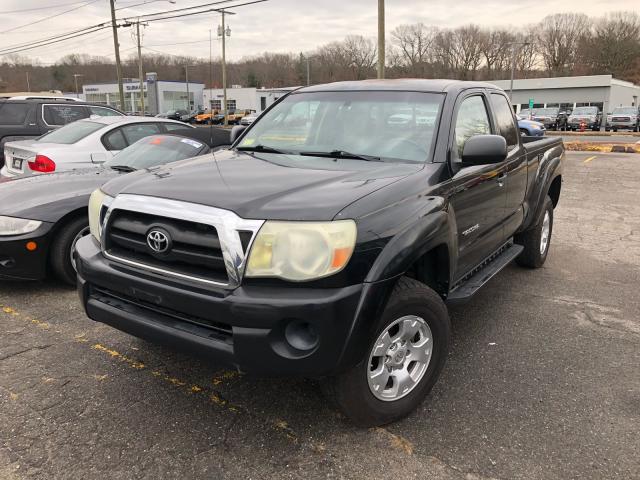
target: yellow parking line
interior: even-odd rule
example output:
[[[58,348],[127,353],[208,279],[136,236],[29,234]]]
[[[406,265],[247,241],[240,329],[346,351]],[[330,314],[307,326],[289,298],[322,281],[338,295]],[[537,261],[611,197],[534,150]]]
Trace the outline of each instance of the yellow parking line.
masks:
[[[583,163],[588,163],[597,158],[597,156],[592,156],[590,157],[586,159],[585,159]]]

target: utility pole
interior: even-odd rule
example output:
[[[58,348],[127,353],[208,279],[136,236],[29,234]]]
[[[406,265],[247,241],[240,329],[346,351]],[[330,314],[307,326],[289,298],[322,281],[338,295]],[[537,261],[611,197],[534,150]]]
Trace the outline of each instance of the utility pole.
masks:
[[[378,0],[378,56],[377,75],[378,79],[385,79],[385,0]]]
[[[27,92],[30,92],[30,87],[29,76],[29,72],[27,71],[25,71],[26,76]]]
[[[305,56],[306,62],[306,68],[307,86],[311,85],[310,84],[310,63],[309,58],[306,54]]]
[[[76,97],[79,98],[78,79],[78,77],[82,77],[85,75],[81,74],[73,74],[75,85],[75,89]]]
[[[226,11],[222,10],[222,27],[221,31],[222,39],[222,73],[223,95],[223,103],[224,125],[228,126],[227,94],[227,85],[226,62],[226,43],[225,12]]]
[[[109,0],[110,4],[112,24],[113,38],[114,42],[115,56],[118,85],[120,101],[120,107],[122,111],[125,111],[125,105],[124,92],[122,78],[122,69],[120,59],[119,45],[115,12],[115,0]]]
[[[140,21],[138,20],[136,23],[137,49],[138,53],[138,64],[140,89],[141,111],[141,115],[144,116],[145,114],[144,90],[143,69],[143,63],[141,49]]]

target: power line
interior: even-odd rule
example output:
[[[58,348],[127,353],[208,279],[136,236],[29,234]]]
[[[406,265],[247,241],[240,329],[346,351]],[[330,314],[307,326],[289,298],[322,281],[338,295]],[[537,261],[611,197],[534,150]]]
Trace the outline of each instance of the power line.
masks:
[[[50,9],[72,5],[76,5],[83,2],[76,1],[73,2],[58,4],[46,6],[38,7],[23,9],[8,11],[4,11],[0,12],[0,15],[9,14],[28,12],[35,11],[45,10]]]
[[[91,34],[111,27],[107,26],[101,26],[103,27],[95,28],[92,30],[79,33],[62,38],[35,45],[25,46],[20,48],[16,48],[9,50],[0,51],[0,55],[4,55],[16,53],[53,44],[62,42],[70,39],[75,38],[82,36]]]
[[[195,9],[202,8],[215,5],[219,5],[225,3],[229,3],[235,0],[220,0],[215,2],[195,6],[179,8],[177,9],[169,10],[136,16],[136,18],[145,18],[145,17],[161,15]]]
[[[169,19],[178,18],[212,12],[224,12],[228,14],[235,14],[235,12],[225,11],[228,9],[230,9],[253,4],[265,2],[269,0],[256,0],[248,2],[226,6],[222,8],[213,8],[195,12],[184,13],[179,15],[168,16],[159,18],[145,19],[145,21],[149,23]]]
[[[61,16],[67,13],[69,13],[85,7],[92,4],[97,2],[101,0],[92,0],[81,5],[71,9],[49,16],[40,19],[29,23],[10,28],[10,29],[0,32],[0,34],[3,34],[17,30],[21,28],[29,26],[46,21],[47,20]]]

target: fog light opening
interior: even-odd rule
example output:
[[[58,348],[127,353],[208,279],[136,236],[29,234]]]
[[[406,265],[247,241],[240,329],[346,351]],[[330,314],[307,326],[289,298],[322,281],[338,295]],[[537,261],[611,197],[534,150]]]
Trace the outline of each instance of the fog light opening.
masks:
[[[288,323],[285,329],[285,338],[289,345],[297,350],[304,351],[308,351],[313,349],[319,344],[319,337],[313,326],[308,322],[299,320],[295,320],[289,323]]]

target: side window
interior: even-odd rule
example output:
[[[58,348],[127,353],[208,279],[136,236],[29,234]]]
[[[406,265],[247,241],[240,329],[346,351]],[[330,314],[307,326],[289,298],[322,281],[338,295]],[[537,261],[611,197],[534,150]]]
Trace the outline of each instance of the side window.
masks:
[[[491,128],[488,113],[482,97],[478,95],[466,98],[461,104],[457,113],[455,128],[455,145],[456,147],[454,151],[458,160],[462,158],[463,149],[467,139],[473,136],[487,134],[491,134]]]
[[[86,118],[89,116],[89,112],[87,108],[83,106],[77,105],[59,104],[61,105],[42,105],[44,121],[49,125],[62,126],[80,119]]]
[[[29,105],[26,103],[15,103],[11,101],[7,101],[0,103],[0,125],[23,125],[27,116],[29,109]]]
[[[114,110],[108,108],[102,107],[90,106],[87,108],[89,108],[91,115],[106,116],[121,116],[123,115]]]
[[[509,150],[513,150],[518,144],[518,131],[512,111],[508,101],[502,94],[490,94],[492,108],[495,114],[496,125],[498,133],[505,138]]]
[[[131,145],[141,139],[148,136],[157,134],[161,133],[158,124],[150,123],[139,123],[122,127],[122,131],[129,145]]]
[[[123,135],[121,128],[118,128],[105,135],[103,142],[107,150],[111,151],[118,150],[122,150],[127,147],[127,143]]]
[[[178,131],[183,131],[190,128],[187,124],[178,124],[170,123],[166,122],[168,123],[162,123],[162,124],[167,132]]]

